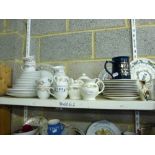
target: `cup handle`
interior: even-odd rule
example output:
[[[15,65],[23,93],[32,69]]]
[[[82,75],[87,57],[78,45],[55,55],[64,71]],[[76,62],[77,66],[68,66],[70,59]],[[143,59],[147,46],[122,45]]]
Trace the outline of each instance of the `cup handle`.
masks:
[[[61,131],[63,131],[65,126],[63,126],[65,125],[61,123]]]
[[[95,83],[99,86],[101,84],[102,85],[102,89],[98,92],[98,94],[102,93],[105,87],[104,83],[102,83],[104,82],[100,80]]]
[[[53,77],[50,79],[49,80],[50,84],[54,83],[53,82]]]
[[[52,94],[50,90],[54,90],[51,86],[48,90],[48,93],[53,96],[56,97],[53,93]]]
[[[113,61],[106,61],[104,65],[104,68],[108,74],[110,74],[112,78],[113,78],[112,72],[111,74],[107,68],[107,64],[109,63],[113,63]]]

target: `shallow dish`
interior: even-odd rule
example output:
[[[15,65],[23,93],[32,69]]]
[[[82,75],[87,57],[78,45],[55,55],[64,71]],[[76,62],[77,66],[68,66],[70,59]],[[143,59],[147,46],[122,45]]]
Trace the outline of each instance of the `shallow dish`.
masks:
[[[115,124],[105,120],[101,120],[103,121],[98,121],[91,124],[88,129],[86,134],[89,135],[121,135],[121,131],[120,130]]]
[[[113,100],[124,101],[129,101],[136,100],[140,99],[140,96],[128,96],[130,97],[126,96],[121,97],[119,96],[120,97],[114,96],[108,96],[104,95],[104,98]]]
[[[35,93],[31,93],[27,92],[28,93],[24,92],[25,93],[21,92],[21,93],[10,92],[5,93],[10,96],[17,97],[22,97],[20,98],[25,97],[29,97],[27,98],[32,97],[37,97],[37,93],[33,92]]]
[[[144,58],[139,58],[141,59],[137,59],[130,62],[131,78],[134,79],[143,80],[147,82],[147,84],[149,84],[150,86],[151,80],[155,78],[155,63],[151,60]]]
[[[47,135],[48,120],[44,117],[42,116],[34,116],[36,117],[31,117],[31,118],[27,120],[25,124],[28,124],[34,126],[38,126],[39,128],[39,134],[42,135]]]

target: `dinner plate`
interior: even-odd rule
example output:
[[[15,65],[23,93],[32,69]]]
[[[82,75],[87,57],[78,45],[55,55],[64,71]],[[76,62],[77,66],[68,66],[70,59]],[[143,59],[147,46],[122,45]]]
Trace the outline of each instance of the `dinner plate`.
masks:
[[[9,88],[6,90],[11,91],[21,91],[19,92],[25,91],[29,92],[30,91],[35,91],[35,89],[20,88],[18,89],[13,88]]]
[[[109,80],[104,80],[105,83],[131,83],[135,82],[136,84],[137,80],[135,79],[113,79]]]
[[[38,95],[35,93],[28,93],[30,92],[26,93],[21,93],[23,92],[20,93],[10,92],[5,93],[10,96],[17,97],[36,97]]]
[[[115,95],[119,94],[122,95],[134,95],[140,93],[138,92],[103,92],[103,94],[106,94],[109,95],[107,94],[112,95],[114,94]]]
[[[109,86],[105,85],[105,89],[120,89],[118,88],[127,89],[137,89],[139,87],[135,86]]]
[[[119,89],[115,88],[111,89],[110,87],[110,89],[108,88],[103,91],[104,92],[115,92],[113,93],[118,92],[120,93],[121,91],[122,93],[127,92],[125,93],[130,92],[128,93],[133,92],[139,92],[139,90],[137,89]]]
[[[100,120],[102,121],[98,121],[91,124],[87,130],[87,133],[85,134],[90,135],[121,135],[121,132],[119,128],[113,123],[106,120]]]
[[[125,101],[130,100],[128,101],[132,100],[136,100],[140,98],[140,96],[132,96],[128,97],[126,96],[122,97],[110,96],[106,96],[106,95],[103,97],[108,99],[115,100],[120,100],[118,101],[124,100]]]
[[[109,98],[114,97],[124,97],[122,98],[127,97],[125,98],[130,97],[138,97],[138,94],[131,94],[127,95],[123,94],[104,94],[103,96],[107,98],[111,97]]]
[[[131,76],[132,79],[145,80],[147,84],[151,85],[149,84],[151,84],[151,80],[155,78],[155,63],[151,60],[144,58],[139,58],[141,59],[137,59],[130,62],[130,66]]]

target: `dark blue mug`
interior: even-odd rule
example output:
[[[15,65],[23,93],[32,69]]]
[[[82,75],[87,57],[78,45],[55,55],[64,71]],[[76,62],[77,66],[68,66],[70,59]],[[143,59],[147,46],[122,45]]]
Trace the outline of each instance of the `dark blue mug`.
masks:
[[[51,119],[53,120],[49,120],[48,123],[48,132],[47,130],[48,134],[49,135],[61,135],[64,129],[64,125],[60,123],[60,120],[58,119]]]
[[[127,56],[117,56],[119,57],[114,57],[113,56],[112,61],[106,61],[104,67],[107,73],[111,75],[112,79],[131,79],[130,68],[129,57]],[[107,64],[110,63],[112,64],[112,72],[110,72],[107,68]]]

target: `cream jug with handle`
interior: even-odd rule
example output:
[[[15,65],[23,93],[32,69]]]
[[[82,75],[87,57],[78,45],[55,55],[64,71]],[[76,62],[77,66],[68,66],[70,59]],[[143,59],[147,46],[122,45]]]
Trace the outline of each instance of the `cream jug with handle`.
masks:
[[[88,80],[83,84],[80,91],[82,96],[84,100],[95,100],[97,95],[98,95],[103,92],[105,86],[104,85],[104,84],[100,79],[96,78],[97,79]],[[99,87],[101,87],[101,90],[99,90]]]

